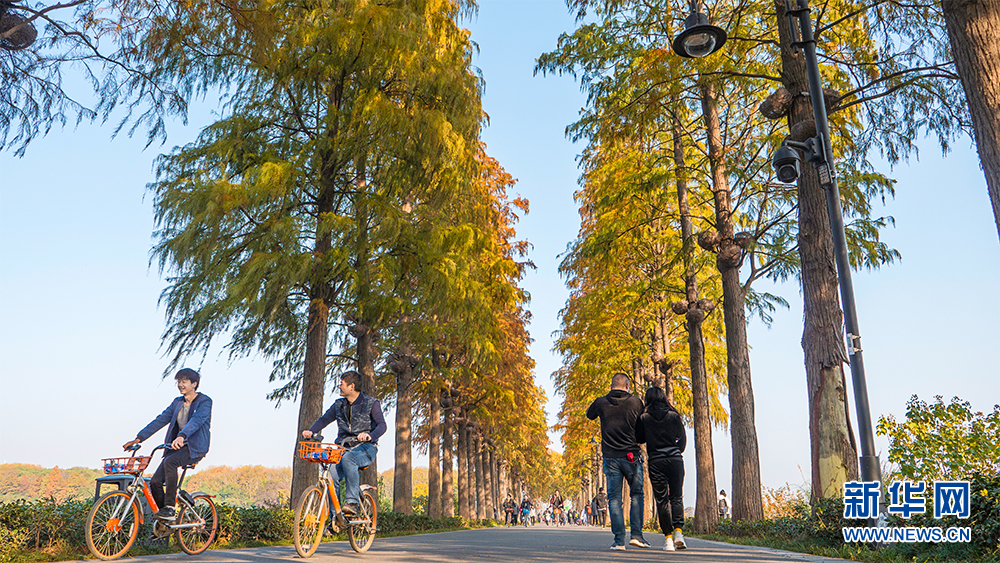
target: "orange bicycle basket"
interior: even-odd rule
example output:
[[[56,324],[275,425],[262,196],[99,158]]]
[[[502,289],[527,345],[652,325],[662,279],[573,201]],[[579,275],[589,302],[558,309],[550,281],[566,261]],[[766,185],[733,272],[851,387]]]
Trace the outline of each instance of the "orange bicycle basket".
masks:
[[[334,464],[339,463],[345,451],[344,448],[332,443],[323,443],[308,441],[303,441],[299,443],[299,457],[304,460],[315,463],[327,463]]]
[[[145,470],[152,458],[151,456],[137,456],[133,457],[107,458],[102,460],[105,474],[135,473],[139,473]]]

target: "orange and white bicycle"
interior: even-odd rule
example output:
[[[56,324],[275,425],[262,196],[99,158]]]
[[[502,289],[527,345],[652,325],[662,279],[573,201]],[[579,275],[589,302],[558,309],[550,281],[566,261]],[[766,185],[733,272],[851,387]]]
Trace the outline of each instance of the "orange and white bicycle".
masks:
[[[304,460],[321,464],[319,483],[303,494],[294,512],[293,537],[296,550],[301,557],[310,557],[314,553],[322,539],[328,518],[332,515],[331,529],[334,533],[346,528],[349,542],[352,548],[359,553],[367,551],[375,539],[377,522],[376,488],[362,483],[360,490],[359,509],[357,514],[345,518],[336,491],[340,484],[331,474],[331,466],[339,463],[343,455],[351,449],[336,444],[322,443],[322,436],[314,435],[313,440],[301,441],[299,445],[299,457]]]
[[[143,474],[153,456],[135,456],[141,445],[135,444],[125,450],[133,452],[130,457],[104,459],[104,473],[109,474],[133,474],[133,482],[123,490],[112,491],[103,495],[95,502],[88,515],[86,525],[86,546],[94,556],[103,560],[115,559],[127,553],[137,537],[140,525],[144,524],[144,513],[141,503],[145,501],[153,514],[159,510]],[[183,467],[183,471],[178,483],[176,506],[177,518],[171,522],[156,519],[153,530],[155,537],[162,538],[174,534],[181,549],[190,556],[204,552],[215,538],[218,526],[218,514],[211,495],[198,492],[190,494],[180,488],[187,470],[196,466],[191,464]],[[168,448],[169,444],[162,444],[153,449],[152,455],[158,450]]]

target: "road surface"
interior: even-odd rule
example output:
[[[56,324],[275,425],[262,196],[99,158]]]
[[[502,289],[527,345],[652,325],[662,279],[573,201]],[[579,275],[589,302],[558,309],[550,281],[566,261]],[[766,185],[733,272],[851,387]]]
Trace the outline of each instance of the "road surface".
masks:
[[[381,563],[438,562],[512,562],[517,563],[664,562],[831,563],[845,560],[827,558],[764,548],[741,546],[688,538],[688,549],[671,552],[663,552],[664,535],[647,531],[645,537],[653,546],[647,550],[629,546],[626,552],[609,551],[613,538],[609,528],[582,526],[553,527],[538,525],[532,527],[495,528],[427,534],[390,538],[377,538],[369,551],[363,554],[355,553],[346,541],[322,543],[309,561],[316,563],[366,561]],[[139,557],[124,559],[130,563],[200,562],[217,563],[261,563],[271,561],[301,561],[292,545],[260,548],[211,550],[193,558],[182,553]]]

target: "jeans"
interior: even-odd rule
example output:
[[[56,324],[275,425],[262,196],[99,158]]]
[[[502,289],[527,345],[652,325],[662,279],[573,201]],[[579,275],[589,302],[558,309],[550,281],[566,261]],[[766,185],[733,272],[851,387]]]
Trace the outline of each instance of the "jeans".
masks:
[[[658,514],[660,526],[664,534],[670,534],[673,529],[683,528],[684,521],[683,506],[683,495],[684,465],[682,457],[670,457],[653,459],[649,460],[649,474]]]
[[[343,504],[354,504],[359,503],[360,495],[360,468],[368,466],[373,462],[377,454],[377,449],[373,444],[366,442],[356,446],[344,455],[339,463],[334,466],[337,482],[346,481],[346,492]]]
[[[616,545],[625,545],[625,531],[622,499],[623,491],[623,480],[628,483],[631,497],[630,512],[630,531],[632,539],[644,539],[642,533],[644,502],[643,479],[643,464],[639,457],[634,462],[630,462],[625,458],[604,458],[603,465],[603,471],[607,479],[608,511]]]

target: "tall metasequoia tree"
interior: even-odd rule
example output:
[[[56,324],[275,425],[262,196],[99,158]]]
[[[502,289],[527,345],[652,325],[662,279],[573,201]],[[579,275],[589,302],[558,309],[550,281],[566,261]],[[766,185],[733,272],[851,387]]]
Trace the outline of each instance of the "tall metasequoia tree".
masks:
[[[455,423],[455,431],[457,435],[457,447],[458,453],[457,457],[458,497],[458,504],[459,516],[468,519],[472,518],[470,507],[470,494],[468,464],[468,434],[466,426],[465,414],[463,411],[460,415],[456,412]]]
[[[413,372],[418,360],[405,347],[390,359],[390,369],[396,376],[396,394],[395,457],[393,491],[393,511],[409,514],[413,512],[412,477],[412,429],[411,425],[414,376]]]
[[[427,515],[432,518],[440,518],[442,514],[442,486],[441,482],[442,476],[441,433],[442,425],[441,390],[435,387],[430,391],[430,406],[428,412],[428,461],[429,465],[428,476],[428,502]],[[450,479],[450,470],[447,475]]]
[[[711,245],[717,252],[716,263],[722,277],[723,301],[727,348],[727,363],[733,456],[732,463],[733,519],[763,519],[758,448],[754,416],[754,404],[751,381],[746,329],[745,303],[746,291],[741,283],[739,271],[749,239],[746,235],[737,237],[734,231],[733,208],[718,108],[718,101],[714,82],[706,81],[700,85],[703,114],[706,130],[716,214],[716,232]],[[706,492],[706,503],[715,504],[716,490],[713,482],[711,491]],[[705,508],[717,516],[717,509]],[[703,494],[699,486],[699,502]],[[715,518],[709,517],[709,522],[714,522]]]
[[[838,297],[838,281],[825,193],[821,186],[815,169],[808,165],[803,167],[798,181],[799,245],[804,312],[804,325],[802,343],[805,359],[809,412],[812,498],[842,496],[844,482],[858,479],[858,453],[850,425],[846,392],[847,388],[843,366],[847,361],[843,338],[843,316]],[[782,81],[788,92],[808,92],[809,88],[803,51],[793,52],[786,22],[784,1],[775,1],[781,50]],[[810,98],[804,96],[796,96],[792,99],[788,115],[789,130],[802,141],[816,134]]]
[[[443,419],[441,427],[442,443],[441,497],[442,513],[444,517],[455,517],[455,500],[453,492],[453,475],[454,459],[453,455],[455,450],[454,439],[456,425],[452,405],[452,398],[449,396],[442,400]],[[458,481],[460,490],[462,486],[462,480],[460,475]],[[461,474],[461,468],[458,473]]]
[[[713,515],[717,518],[715,502],[714,462],[711,447],[711,427],[707,420],[707,403],[705,399],[707,375],[702,327],[706,315],[716,307],[712,300],[699,298],[693,255],[694,251],[694,236],[687,185],[687,176],[681,125],[675,116],[672,120],[674,157],[676,171],[675,180],[682,233],[685,289],[685,299],[672,304],[674,313],[685,316],[685,325],[687,329],[692,392],[695,418],[696,459],[698,465],[695,528],[699,530],[712,529],[714,522]],[[702,475],[711,475],[712,479],[707,482]]]
[[[1000,0],[940,0],[955,65],[963,85],[971,116],[978,153],[983,167],[999,237],[1000,233]]]

